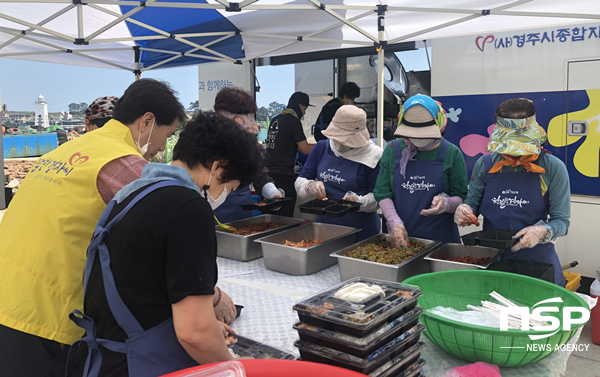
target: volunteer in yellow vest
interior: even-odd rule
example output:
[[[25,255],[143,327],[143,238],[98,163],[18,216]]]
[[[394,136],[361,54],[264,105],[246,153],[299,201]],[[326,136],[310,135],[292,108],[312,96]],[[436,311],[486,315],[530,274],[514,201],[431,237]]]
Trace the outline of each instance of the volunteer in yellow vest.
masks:
[[[84,334],[68,317],[72,310],[83,308],[83,289],[82,280],[87,248],[97,222],[106,205],[106,187],[116,186],[126,177],[119,187],[111,187],[113,193],[137,177],[130,177],[137,160],[148,159],[165,148],[166,139],[176,131],[177,123],[185,119],[185,110],[167,84],[155,80],[143,79],[132,84],[121,97],[114,110],[113,118],[101,128],[78,138],[39,158],[26,177],[6,212],[0,226],[0,374],[8,376],[43,376],[64,374],[64,366],[69,346]],[[103,171],[111,165],[113,170],[109,177],[103,176]]]

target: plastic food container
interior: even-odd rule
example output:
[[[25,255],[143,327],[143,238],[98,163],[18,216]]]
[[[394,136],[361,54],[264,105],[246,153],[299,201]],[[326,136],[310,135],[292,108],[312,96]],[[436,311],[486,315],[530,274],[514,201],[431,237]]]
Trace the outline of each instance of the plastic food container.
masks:
[[[309,324],[316,325],[326,330],[345,333],[362,338],[377,330],[381,327],[415,308],[418,298],[423,294],[418,287],[399,283],[388,282],[370,278],[357,277],[315,294],[301,300],[294,305],[293,309],[297,311],[300,321]],[[346,286],[357,283],[362,283],[370,285],[377,285],[383,289],[383,293],[361,304],[334,297],[335,293]]]
[[[270,212],[279,207],[284,203],[291,200],[291,198],[285,197],[279,198],[265,199],[254,202],[241,205],[242,209],[246,211],[257,210],[263,212]]]
[[[554,284],[554,265],[543,263],[523,260],[503,259],[504,260],[497,261],[490,265],[488,269],[493,271],[508,272],[532,277],[547,281]]]
[[[419,342],[393,359],[383,365],[370,374],[371,377],[392,377],[404,375],[404,372],[410,372],[414,371],[413,365],[419,360],[422,352],[425,348],[425,343]]]
[[[405,371],[400,374],[399,374],[395,377],[414,377],[421,376],[421,373],[423,369],[426,364],[426,361],[420,358],[417,362],[412,365],[409,366]]]
[[[226,337],[226,341],[232,344],[228,344],[228,348],[239,357],[252,357],[255,359],[271,359],[296,360],[295,356],[283,350],[266,344],[257,342],[251,339],[238,335],[231,335]]]
[[[227,225],[240,228],[265,222],[271,222],[283,225],[280,227],[248,235],[239,235],[222,231],[220,226],[215,227],[218,247],[217,252],[218,256],[241,261],[248,261],[263,257],[261,246],[253,241],[263,237],[295,227],[299,226],[305,220],[267,214],[263,215],[228,223]]]
[[[326,347],[321,346],[308,342],[297,340],[294,344],[299,350],[302,360],[327,364],[345,368],[365,374],[369,374],[404,352],[417,343],[425,325],[418,324],[408,331],[377,350],[365,358],[361,358]]]
[[[266,269],[293,275],[309,275],[335,264],[337,259],[329,257],[331,253],[351,245],[354,241],[355,235],[361,229],[330,224],[318,223],[313,223],[296,228],[288,230],[269,236],[254,241],[261,244]],[[302,248],[284,245],[285,241],[298,242],[304,240],[316,240],[321,240],[325,242],[306,248]]]
[[[304,213],[309,213],[317,215],[326,215],[331,217],[338,218],[350,213],[357,212],[360,208],[360,203],[339,199],[321,200],[317,199],[298,206],[299,210]]]
[[[487,269],[497,258],[502,251],[503,250],[479,246],[467,246],[460,244],[449,243],[444,245],[424,258],[426,260],[430,263],[432,272],[437,272],[451,270],[470,270]],[[476,258],[487,257],[491,258],[486,265],[480,265],[465,263],[451,261],[445,260],[449,258],[466,257],[471,256]]]
[[[383,280],[400,282],[410,277],[424,273],[431,272],[431,267],[429,262],[423,258],[440,244],[441,242],[416,238],[410,238],[410,239],[424,244],[427,248],[418,254],[399,264],[386,264],[354,258],[345,255],[360,246],[375,242],[379,238],[384,237],[387,241],[391,241],[391,236],[388,234],[380,234],[364,240],[358,243],[331,254],[332,257],[337,258],[340,270],[340,276],[342,281],[361,276],[375,278]]]
[[[318,326],[298,322],[293,326],[298,331],[300,340],[310,342],[318,345],[327,347],[359,357],[366,357],[395,338],[417,325],[419,316],[423,311],[421,307],[417,307],[393,321],[377,329],[373,332],[365,337],[359,338],[347,334],[339,333],[324,329]]]
[[[479,231],[467,234],[461,237],[462,240],[465,245],[477,246],[492,247],[490,248],[505,249],[510,248],[516,244],[519,239],[512,239],[519,231],[499,230],[488,230],[486,231]]]

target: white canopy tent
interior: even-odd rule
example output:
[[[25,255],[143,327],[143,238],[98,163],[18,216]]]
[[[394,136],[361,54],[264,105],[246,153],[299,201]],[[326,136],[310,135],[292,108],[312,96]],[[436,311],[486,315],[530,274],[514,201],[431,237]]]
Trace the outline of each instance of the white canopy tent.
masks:
[[[426,4],[421,0],[265,0],[245,0],[238,2],[223,0],[149,0],[143,1],[117,0],[0,0],[0,57],[54,63],[130,70],[138,76],[147,70],[222,61],[240,63],[262,57],[271,57],[309,52],[364,47],[375,48],[379,55],[378,87],[384,87],[383,55],[386,47],[396,43],[469,34],[480,34],[511,30],[600,21],[600,0],[430,0]],[[378,90],[378,140],[381,146],[383,123],[383,90]]]

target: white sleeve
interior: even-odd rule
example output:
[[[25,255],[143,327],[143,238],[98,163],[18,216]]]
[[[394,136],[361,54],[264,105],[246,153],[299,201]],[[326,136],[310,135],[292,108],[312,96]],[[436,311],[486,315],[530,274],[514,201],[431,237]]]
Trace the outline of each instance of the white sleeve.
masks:
[[[298,177],[295,182],[294,185],[297,193],[300,198],[305,199],[311,196],[311,194],[309,194],[307,189],[308,185],[308,184],[312,181],[302,177]]]

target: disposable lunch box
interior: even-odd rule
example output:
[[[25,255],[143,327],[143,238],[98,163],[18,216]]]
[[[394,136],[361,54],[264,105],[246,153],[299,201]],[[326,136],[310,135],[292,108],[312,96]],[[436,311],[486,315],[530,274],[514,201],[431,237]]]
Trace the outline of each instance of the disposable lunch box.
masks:
[[[419,316],[423,312],[423,308],[417,307],[391,322],[384,325],[368,335],[361,338],[342,333],[327,330],[317,326],[300,322],[296,323],[294,327],[298,332],[300,340],[327,347],[359,357],[366,357],[395,338],[417,325]]]
[[[281,349],[262,343],[253,340],[239,335],[231,335],[225,338],[227,341],[233,343],[228,345],[228,348],[240,357],[252,357],[256,359],[271,359],[294,360],[297,358],[293,355]]]
[[[293,308],[297,312],[301,322],[318,326],[326,330],[345,333],[361,338],[366,336],[388,323],[393,321],[416,307],[418,298],[422,295],[421,290],[415,286],[400,283],[388,282],[370,278],[356,277],[303,299],[296,303]],[[335,297],[336,293],[356,283],[362,283],[368,287],[373,286],[381,288],[381,292],[358,302]]]
[[[361,358],[326,347],[321,346],[308,342],[297,340],[294,344],[299,350],[302,360],[310,361],[332,365],[348,369],[365,374],[370,374],[388,362],[394,359],[401,354],[417,343],[424,328],[423,324],[418,324],[400,336],[394,339],[365,358]]]

